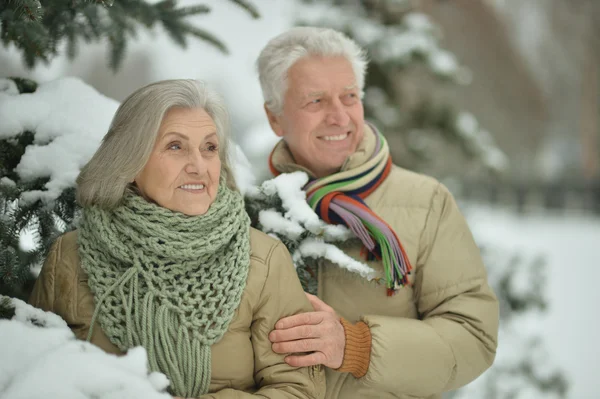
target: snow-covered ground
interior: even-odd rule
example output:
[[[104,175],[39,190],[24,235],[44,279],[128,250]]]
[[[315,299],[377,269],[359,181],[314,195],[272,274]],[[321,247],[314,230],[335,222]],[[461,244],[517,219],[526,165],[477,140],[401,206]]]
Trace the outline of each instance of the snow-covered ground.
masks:
[[[566,374],[570,383],[568,398],[585,399],[598,397],[597,380],[600,369],[600,347],[597,340],[600,335],[600,323],[597,307],[600,303],[600,291],[597,286],[600,279],[600,217],[587,215],[572,215],[539,212],[526,215],[519,215],[511,211],[478,205],[467,205],[464,209],[474,234],[478,240],[496,243],[500,246],[521,253],[530,258],[542,254],[547,264],[547,275],[546,296],[550,307],[542,319],[540,328],[544,333],[545,345],[552,359]]]

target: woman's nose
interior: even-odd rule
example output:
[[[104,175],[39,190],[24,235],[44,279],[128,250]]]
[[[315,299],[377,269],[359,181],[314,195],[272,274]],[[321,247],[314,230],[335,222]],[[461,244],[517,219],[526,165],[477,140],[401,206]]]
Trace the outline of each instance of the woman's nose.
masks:
[[[188,161],[185,168],[185,171],[190,174],[200,174],[204,173],[207,169],[206,161],[203,157],[200,151],[195,151],[188,155]]]

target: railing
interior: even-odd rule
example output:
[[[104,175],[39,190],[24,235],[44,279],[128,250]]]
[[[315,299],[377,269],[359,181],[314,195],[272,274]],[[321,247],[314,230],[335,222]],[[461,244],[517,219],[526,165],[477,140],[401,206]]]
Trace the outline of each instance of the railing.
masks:
[[[459,189],[454,191],[459,199],[466,201],[480,202],[499,206],[512,208],[518,212],[525,213],[533,211],[542,210],[600,214],[600,180],[593,181],[572,181],[556,183],[548,183],[481,181],[472,181],[464,182]]]

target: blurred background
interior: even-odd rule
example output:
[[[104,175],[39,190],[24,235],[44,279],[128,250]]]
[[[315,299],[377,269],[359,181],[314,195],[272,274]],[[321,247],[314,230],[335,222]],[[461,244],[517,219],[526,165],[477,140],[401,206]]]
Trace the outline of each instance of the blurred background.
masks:
[[[0,48],[0,78],[28,78],[17,81],[20,93],[34,92],[36,85],[72,75],[117,103],[143,84],[166,78],[200,78],[222,93],[230,109],[234,138],[249,160],[258,179],[268,178],[266,157],[276,139],[265,119],[255,65],[258,53],[270,38],[294,25],[328,26],[344,31],[367,50],[370,58],[364,101],[366,117],[382,130],[390,143],[395,164],[434,176],[446,184],[457,198],[484,256],[490,279],[501,300],[501,334],[496,364],[480,378],[460,391],[448,393],[447,398],[597,398],[596,378],[600,371],[599,326],[597,306],[600,302],[600,255],[594,251],[600,245],[600,0],[334,0],[330,1],[272,0],[99,1],[95,2],[21,0],[0,5],[0,25],[4,46]],[[0,175],[13,183],[0,185],[4,248],[0,263],[0,291],[25,296],[27,289],[11,289],[20,278],[16,263],[39,267],[40,254],[55,228],[36,234],[32,248],[14,242],[25,230],[40,227],[50,206],[40,200],[15,217],[18,194],[31,189],[33,182],[15,171],[27,146],[35,141],[35,131],[27,143],[13,139],[26,137],[25,132],[0,133]],[[43,190],[48,178],[35,181]]]

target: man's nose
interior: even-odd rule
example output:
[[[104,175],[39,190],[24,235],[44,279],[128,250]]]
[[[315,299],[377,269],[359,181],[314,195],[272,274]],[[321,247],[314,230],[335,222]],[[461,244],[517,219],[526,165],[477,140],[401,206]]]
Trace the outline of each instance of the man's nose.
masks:
[[[328,124],[333,125],[343,126],[344,127],[348,125],[350,121],[350,118],[344,105],[338,98],[330,103],[330,107],[328,111],[327,120]]]

